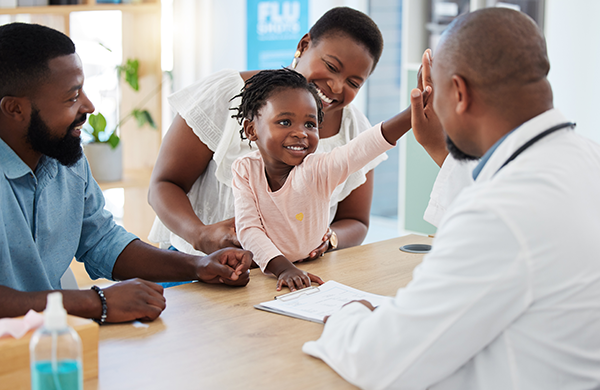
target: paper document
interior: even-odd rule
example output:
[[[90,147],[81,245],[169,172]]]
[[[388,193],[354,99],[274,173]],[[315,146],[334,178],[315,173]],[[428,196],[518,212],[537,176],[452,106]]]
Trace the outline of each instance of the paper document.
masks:
[[[361,291],[334,281],[329,281],[320,286],[314,286],[292,292],[278,297],[274,300],[255,305],[255,308],[275,313],[319,323],[323,324],[323,318],[336,312],[345,304],[351,301],[364,299],[370,302],[375,308],[385,301],[388,297]]]

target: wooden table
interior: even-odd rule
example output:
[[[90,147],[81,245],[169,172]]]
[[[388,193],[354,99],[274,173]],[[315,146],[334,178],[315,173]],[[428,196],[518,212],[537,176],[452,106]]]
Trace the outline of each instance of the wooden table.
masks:
[[[318,339],[322,331],[322,325],[254,309],[254,305],[271,299],[278,294],[275,290],[276,280],[253,269],[249,285],[241,288],[195,283],[166,289],[167,307],[159,319],[149,324],[149,328],[136,328],[130,324],[103,326],[100,330],[99,361],[99,380],[85,382],[85,389],[290,389],[343,389],[354,388],[320,360],[304,354],[300,349],[305,341]],[[385,295],[392,295],[411,280],[413,268],[422,260],[422,255],[400,252],[399,246],[410,243],[430,243],[431,238],[412,235],[329,253],[316,261],[299,264],[300,268],[318,275],[324,280],[334,280],[365,291]]]

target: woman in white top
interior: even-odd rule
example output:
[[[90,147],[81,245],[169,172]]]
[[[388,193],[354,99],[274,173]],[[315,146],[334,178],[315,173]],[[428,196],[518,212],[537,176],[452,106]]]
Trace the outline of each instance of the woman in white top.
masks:
[[[251,151],[247,143],[240,140],[239,134],[240,126],[231,116],[230,108],[238,106],[239,100],[229,100],[239,93],[245,81],[259,71],[240,72],[225,69],[171,96],[170,103],[179,112],[163,142],[150,184],[149,201],[158,217],[150,235],[152,241],[189,253],[211,253],[221,248],[239,245],[235,231],[233,197],[231,190],[231,164],[238,157]],[[345,7],[328,10],[299,42],[291,67],[317,86],[324,108],[325,118],[319,129],[320,143],[317,152],[325,152],[346,143],[371,126],[365,116],[350,104],[378,62],[383,48],[383,39],[375,23],[364,13]],[[346,182],[338,187],[332,197],[331,208],[331,236],[326,236],[322,244],[311,253],[309,258],[315,258],[329,249],[341,248],[359,245],[367,234],[373,187],[373,168],[386,157],[383,156],[348,178]],[[405,110],[396,120],[398,125],[410,130],[410,110]]]

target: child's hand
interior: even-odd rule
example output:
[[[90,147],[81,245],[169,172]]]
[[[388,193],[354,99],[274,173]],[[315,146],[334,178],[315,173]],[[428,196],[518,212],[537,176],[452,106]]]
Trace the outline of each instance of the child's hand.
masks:
[[[320,277],[306,272],[299,269],[285,257],[280,255],[272,259],[268,264],[266,268],[267,273],[271,273],[277,276],[278,280],[277,285],[277,291],[280,291],[284,285],[288,286],[291,291],[311,286],[311,282],[315,282],[322,285],[324,283]]]
[[[296,290],[311,286],[311,282],[315,282],[319,284],[323,284],[324,282],[320,277],[299,269],[292,264],[289,268],[280,273],[278,277],[277,287],[277,291],[280,291],[284,285],[288,286],[291,292]]]

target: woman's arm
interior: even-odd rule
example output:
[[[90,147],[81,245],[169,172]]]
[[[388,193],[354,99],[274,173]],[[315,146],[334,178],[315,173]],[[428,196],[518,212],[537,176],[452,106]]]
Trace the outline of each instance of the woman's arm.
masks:
[[[370,213],[373,191],[374,174],[372,170],[366,174],[366,181],[360,186],[354,189],[346,198],[339,202],[336,214],[330,228],[336,233],[338,239],[338,249],[360,245],[366,236],[368,230],[370,218]]]
[[[322,244],[311,252],[307,258],[298,262],[315,260],[330,249],[330,243],[331,231],[335,232],[338,239],[338,245],[336,249],[340,249],[360,245],[363,241],[368,231],[373,188],[373,171],[371,170],[366,175],[366,181],[360,186],[354,189],[345,199],[338,203],[338,207],[329,231],[324,235]]]
[[[157,161],[152,174],[149,190],[148,201],[158,216],[167,228],[191,244],[196,249],[208,254],[225,247],[240,246],[236,236],[233,219],[226,220],[212,225],[205,225],[196,215],[188,198],[187,194],[195,182],[205,170],[214,153],[198,138],[187,124],[184,119],[177,115],[162,143]]]

